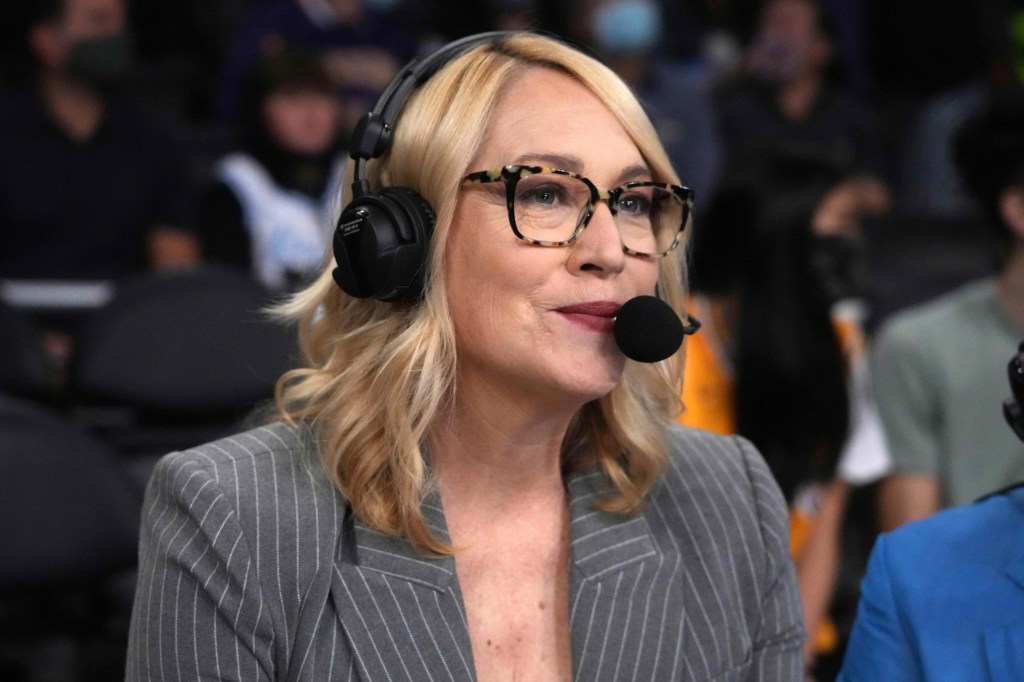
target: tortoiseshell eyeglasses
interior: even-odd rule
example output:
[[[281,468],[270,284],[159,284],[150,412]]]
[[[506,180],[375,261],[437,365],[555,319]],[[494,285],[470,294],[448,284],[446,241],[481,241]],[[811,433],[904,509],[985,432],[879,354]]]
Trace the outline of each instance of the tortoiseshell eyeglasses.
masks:
[[[606,201],[618,228],[623,251],[631,255],[645,257],[662,257],[673,251],[679,244],[692,212],[693,191],[686,187],[650,181],[633,181],[609,190],[601,190],[589,179],[579,174],[564,170],[538,166],[508,165],[497,169],[474,172],[463,178],[463,183],[489,183],[501,181],[505,183],[509,222],[516,237],[529,244],[550,247],[568,246],[576,242],[591,219],[599,201]]]

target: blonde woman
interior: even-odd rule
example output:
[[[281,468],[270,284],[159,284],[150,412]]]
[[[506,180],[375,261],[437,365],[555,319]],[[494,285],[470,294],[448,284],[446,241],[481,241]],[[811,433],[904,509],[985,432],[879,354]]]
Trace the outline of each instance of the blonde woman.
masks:
[[[760,456],[747,442],[670,425],[678,407],[681,353],[651,365],[626,360],[611,337],[616,313],[626,300],[656,293],[681,314],[685,295],[683,262],[690,202],[640,106],[624,84],[600,63],[550,38],[518,33],[475,37],[448,47],[398,76],[356,132],[353,190],[335,236],[334,263],[287,307],[299,324],[305,367],[281,378],[278,423],[162,459],[150,483],[142,531],[140,573],[129,649],[128,678],[340,680],[800,680],[803,633],[798,593],[788,552],[785,503]]]

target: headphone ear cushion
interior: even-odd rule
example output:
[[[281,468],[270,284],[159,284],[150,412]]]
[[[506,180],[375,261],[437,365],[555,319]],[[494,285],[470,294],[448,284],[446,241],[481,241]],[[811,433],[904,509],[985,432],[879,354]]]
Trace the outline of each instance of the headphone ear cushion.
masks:
[[[393,252],[388,270],[391,273],[386,284],[381,288],[376,297],[381,300],[416,300],[422,298],[429,246],[436,221],[436,216],[430,204],[418,193],[406,187],[385,187],[378,192],[381,199],[391,204],[400,244]]]
[[[424,245],[428,243],[432,235],[436,221],[436,216],[430,204],[417,192],[411,189],[403,187],[386,187],[379,190],[377,194],[381,199],[392,203],[395,208],[395,215],[403,215],[402,219],[396,221],[396,225],[403,240],[410,241],[415,241]]]
[[[399,300],[413,300],[421,297],[428,247],[436,219],[433,210],[425,199],[413,190],[400,187],[387,187],[355,199],[343,210],[336,228],[333,242],[335,256],[338,266],[332,273],[336,282],[346,293],[359,298],[375,298],[386,301]]]

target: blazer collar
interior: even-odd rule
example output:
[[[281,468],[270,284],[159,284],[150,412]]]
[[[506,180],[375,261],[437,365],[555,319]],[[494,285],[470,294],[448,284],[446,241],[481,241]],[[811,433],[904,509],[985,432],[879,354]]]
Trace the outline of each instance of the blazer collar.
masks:
[[[599,511],[593,505],[609,488],[606,475],[596,466],[568,475],[566,483],[569,496],[570,522],[570,561],[587,580],[602,580],[615,575],[635,563],[656,557],[659,553],[646,520],[641,514],[631,517]],[[455,576],[455,562],[452,556],[440,558],[426,557],[415,551],[408,541],[387,536],[369,527],[358,518],[354,518],[354,559],[358,567],[404,579],[445,593]],[[450,541],[440,495],[436,489],[424,497],[421,509],[428,526],[444,542]]]
[[[569,476],[567,480],[570,508],[570,556],[572,562],[585,579],[592,581],[604,580],[617,574],[635,563],[655,558],[658,554],[658,549],[652,537],[649,525],[643,515],[627,516],[599,511],[593,505],[610,489],[605,473],[596,466]]]
[[[431,588],[439,592],[445,592],[456,575],[454,558],[450,556],[438,558],[425,556],[415,551],[407,540],[387,536],[371,528],[358,518],[353,517],[355,563],[361,568],[378,572]],[[421,511],[428,526],[440,540],[446,543],[450,541],[439,492],[435,489],[426,495],[421,505]]]
[[[403,667],[406,676],[415,678],[411,671],[426,670],[431,679],[475,680],[475,672],[465,606],[456,575],[454,557],[429,558],[416,553],[408,542],[380,534],[352,516],[343,525],[344,538],[330,578],[330,597],[355,656],[362,680],[391,679],[391,674]],[[590,636],[592,615],[603,597],[617,593],[604,582],[632,567],[638,578],[645,570],[638,562],[662,559],[643,516],[627,517],[596,511],[592,506],[608,486],[604,473],[594,468],[567,477],[570,509],[570,626],[572,633],[574,666],[580,670],[584,660],[601,662],[602,639]],[[425,497],[421,507],[426,521],[441,540],[450,541],[439,494],[435,491]],[[655,622],[630,629],[625,622],[616,622],[609,630],[628,631],[633,640],[659,625]],[[681,611],[682,597],[673,596],[680,582],[674,580],[666,589],[665,599]]]
[[[403,679],[449,679],[455,682],[476,680],[464,603],[455,574],[453,557],[432,558],[419,555],[407,541],[385,536],[351,515],[343,525],[343,540],[331,575],[330,598],[334,604],[334,610],[351,647],[361,681],[392,680],[396,674]],[[438,493],[432,493],[424,498],[421,509],[428,524],[442,540],[449,540]]]

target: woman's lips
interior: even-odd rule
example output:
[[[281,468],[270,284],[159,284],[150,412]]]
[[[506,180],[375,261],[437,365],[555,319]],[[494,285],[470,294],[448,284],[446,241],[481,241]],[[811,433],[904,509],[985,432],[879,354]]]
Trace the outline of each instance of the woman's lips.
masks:
[[[597,332],[610,333],[614,329],[615,317],[621,307],[618,303],[605,301],[598,301],[569,305],[554,310],[569,321],[584,328]]]

